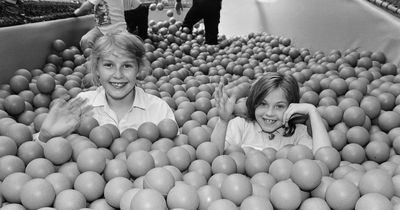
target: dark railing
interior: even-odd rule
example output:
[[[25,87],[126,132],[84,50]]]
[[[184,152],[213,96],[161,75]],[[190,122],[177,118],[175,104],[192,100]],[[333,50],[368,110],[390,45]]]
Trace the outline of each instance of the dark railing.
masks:
[[[0,0],[0,27],[4,27],[9,26],[45,21],[72,17],[75,9],[79,7],[80,3],[68,2],[40,1],[18,1],[14,4],[9,2]]]
[[[370,2],[390,13],[395,16],[400,18],[400,0],[367,0]]]
[[[80,6],[80,1],[61,1],[41,0],[37,1],[27,0],[26,1],[20,0],[16,1],[16,3],[11,3],[5,0],[0,0],[0,27],[4,27],[24,24],[52,20],[61,19],[66,18],[73,17],[73,11]],[[174,7],[175,0],[142,0],[143,3],[149,5],[153,3],[163,3],[165,9],[169,9]],[[191,7],[191,0],[182,0],[183,7]]]

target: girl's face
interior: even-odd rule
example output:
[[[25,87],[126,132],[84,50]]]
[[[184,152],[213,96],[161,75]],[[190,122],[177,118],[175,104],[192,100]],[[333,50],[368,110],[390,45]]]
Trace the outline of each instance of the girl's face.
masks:
[[[136,77],[139,70],[139,66],[136,60],[128,57],[124,55],[124,53],[115,52],[106,55],[99,59],[98,66],[97,65],[99,79],[101,84],[104,88],[107,96],[107,98],[117,100],[125,99],[128,95],[133,97],[133,93],[136,82]]]
[[[285,96],[283,89],[277,88],[272,91],[264,98],[262,102],[255,110],[255,114],[256,120],[264,132],[272,132],[274,131],[283,125],[283,113],[287,110],[289,103]]]

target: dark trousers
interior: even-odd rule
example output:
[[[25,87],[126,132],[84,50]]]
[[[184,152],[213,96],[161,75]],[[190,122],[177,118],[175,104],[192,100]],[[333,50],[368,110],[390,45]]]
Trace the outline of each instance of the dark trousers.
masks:
[[[138,35],[141,39],[145,40],[148,36],[147,31],[148,33],[148,21],[149,9],[147,5],[141,4],[138,8],[131,10],[126,11],[124,12],[125,18],[125,20],[127,24],[127,29],[130,33]]]
[[[204,20],[205,32],[205,43],[215,45],[213,44],[218,44],[218,27],[220,20],[221,0],[193,0],[193,4],[187,13],[184,19],[182,27],[187,27],[192,31],[193,26],[202,19]]]

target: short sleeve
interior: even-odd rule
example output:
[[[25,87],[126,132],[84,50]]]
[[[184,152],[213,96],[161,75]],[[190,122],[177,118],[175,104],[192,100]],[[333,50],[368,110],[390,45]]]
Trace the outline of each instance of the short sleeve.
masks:
[[[171,108],[166,102],[162,100],[161,103],[163,104],[162,106],[164,109],[166,114],[166,118],[172,119],[172,120],[176,121],[174,113]]]
[[[245,119],[244,119],[240,117],[237,117],[229,121],[226,133],[225,149],[226,148],[231,145],[242,145],[242,138],[244,129]]]
[[[301,144],[306,146],[311,149],[312,149],[312,137],[308,134],[307,130],[307,126],[306,126],[302,124],[298,124],[296,128],[295,134],[296,138],[296,140],[295,144]]]
[[[143,97],[144,96],[141,100],[146,100],[147,102],[146,103],[148,104],[144,104],[141,106],[148,106],[146,109],[153,113],[151,115],[152,117],[150,118],[154,119],[154,123],[157,123],[166,118],[176,121],[174,113],[168,103],[162,99],[156,96],[146,93],[142,92],[144,93]]]

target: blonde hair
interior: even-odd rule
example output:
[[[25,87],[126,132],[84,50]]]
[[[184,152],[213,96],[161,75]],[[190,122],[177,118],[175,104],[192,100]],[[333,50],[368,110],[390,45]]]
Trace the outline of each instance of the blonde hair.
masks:
[[[97,68],[99,60],[106,55],[115,52],[122,53],[126,56],[135,60],[138,64],[139,69],[138,73],[142,71],[148,71],[150,67],[149,61],[145,55],[145,48],[142,40],[135,35],[131,34],[127,32],[121,32],[117,33],[113,33],[107,34],[97,39],[91,51],[88,61],[87,67],[90,73],[92,73],[93,84],[99,87],[100,83],[99,79],[97,76]]]

